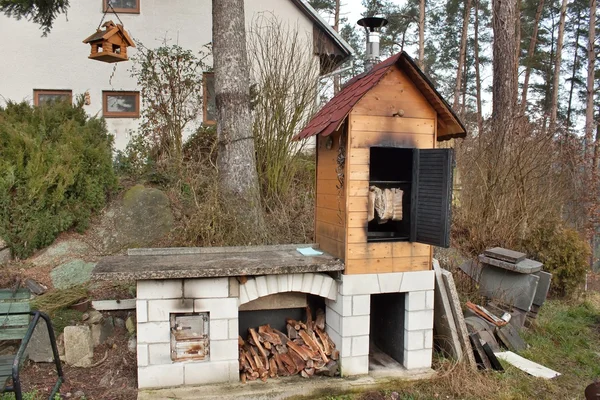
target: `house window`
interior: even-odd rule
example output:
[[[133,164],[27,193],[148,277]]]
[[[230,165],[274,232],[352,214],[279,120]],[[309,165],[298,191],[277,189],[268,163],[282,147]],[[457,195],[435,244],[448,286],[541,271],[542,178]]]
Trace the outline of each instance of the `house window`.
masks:
[[[103,10],[104,12],[108,11],[112,11],[108,5],[109,1],[113,8],[115,12],[121,13],[125,13],[140,14],[140,0],[103,0]]]
[[[39,106],[50,103],[50,102],[67,101],[71,104],[72,102],[72,90],[46,90],[34,89],[34,105]]]
[[[109,118],[139,118],[140,114],[140,105],[139,92],[129,91],[126,92],[122,91],[103,91],[103,116]]]
[[[216,123],[216,108],[214,81],[214,73],[210,72],[203,73],[203,121],[205,124],[212,125]]]

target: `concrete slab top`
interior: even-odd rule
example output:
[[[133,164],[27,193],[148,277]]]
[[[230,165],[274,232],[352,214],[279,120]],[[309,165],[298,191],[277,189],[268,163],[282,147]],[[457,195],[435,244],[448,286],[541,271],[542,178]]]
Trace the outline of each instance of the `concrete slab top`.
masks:
[[[318,256],[302,256],[295,248],[300,247],[307,247],[311,245],[299,245],[252,246],[242,247],[221,247],[182,249],[150,249],[146,252],[138,251],[134,253],[140,255],[118,256],[111,256],[102,258],[92,272],[92,279],[109,281],[120,280],[155,280],[193,278],[262,275],[338,271],[344,271],[344,262],[326,253]]]
[[[493,258],[512,263],[518,263],[526,258],[526,254],[520,252],[498,247],[488,249],[484,251],[484,255]]]
[[[529,259],[525,259],[516,263],[512,263],[488,257],[484,255],[479,255],[479,262],[507,270],[516,272],[524,274],[530,274],[535,273],[541,271],[543,267],[543,263],[533,260]]]

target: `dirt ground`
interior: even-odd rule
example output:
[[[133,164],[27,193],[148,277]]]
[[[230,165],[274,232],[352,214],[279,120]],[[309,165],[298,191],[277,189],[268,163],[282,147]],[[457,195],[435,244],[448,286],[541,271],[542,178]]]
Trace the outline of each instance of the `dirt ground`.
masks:
[[[60,392],[63,398],[76,398],[76,392],[83,392],[86,400],[137,400],[137,369],[136,354],[127,350],[128,334],[124,329],[116,328],[114,336],[105,343],[95,348],[94,355],[94,368],[75,368],[62,363],[65,381],[61,387]],[[21,373],[23,389],[28,392],[37,391],[39,398],[47,398],[47,395],[56,381],[57,376],[54,364],[38,363],[27,362]]]

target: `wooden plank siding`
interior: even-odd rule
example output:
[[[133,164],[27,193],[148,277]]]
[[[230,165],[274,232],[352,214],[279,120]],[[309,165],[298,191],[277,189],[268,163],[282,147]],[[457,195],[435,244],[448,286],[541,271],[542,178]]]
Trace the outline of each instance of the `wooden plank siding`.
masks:
[[[369,177],[370,147],[374,146],[416,148],[435,148],[437,126],[437,114],[422,94],[404,73],[395,67],[384,77],[380,83],[363,97],[352,110],[348,117],[349,141],[347,161],[347,199],[345,211],[345,274],[400,272],[427,270],[431,269],[432,247],[424,244],[407,242],[385,242],[367,243],[367,217]],[[401,117],[393,115],[401,112]]]
[[[334,256],[343,259],[345,255],[346,203],[345,192],[347,188],[338,189],[339,183],[337,172],[337,164],[339,141],[342,127],[331,135],[333,141],[331,149],[326,148],[327,138],[319,135],[317,139],[317,167],[316,171],[317,187],[315,206],[315,240],[319,245],[321,249]]]

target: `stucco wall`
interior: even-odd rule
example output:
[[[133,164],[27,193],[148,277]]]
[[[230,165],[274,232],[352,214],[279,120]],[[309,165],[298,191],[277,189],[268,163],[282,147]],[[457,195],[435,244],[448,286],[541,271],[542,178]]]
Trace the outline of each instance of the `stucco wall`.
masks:
[[[135,79],[130,76],[131,62],[118,63],[111,80],[115,64],[109,64],[87,59],[90,49],[81,41],[94,32],[102,16],[102,0],[79,0],[71,2],[67,17],[63,15],[58,17],[50,34],[46,37],[41,37],[41,31],[37,25],[24,20],[18,21],[0,14],[0,37],[11,39],[2,41],[3,60],[0,66],[0,100],[33,101],[33,89],[71,89],[74,96],[89,91],[92,104],[84,108],[91,115],[102,115],[102,90],[137,90]],[[211,0],[140,0],[140,14],[120,14],[121,19],[132,38],[148,47],[155,47],[161,44],[165,38],[186,48],[200,50],[203,45],[211,41],[212,32],[211,13]],[[307,35],[312,36],[312,23],[290,0],[245,0],[247,27],[260,12],[271,12],[280,20],[298,28]],[[107,120],[108,129],[115,135],[115,148],[123,150],[128,140],[130,131],[137,129],[139,119],[111,118]],[[107,14],[107,18],[117,22],[114,14]],[[130,55],[135,53],[135,49],[130,49]]]

